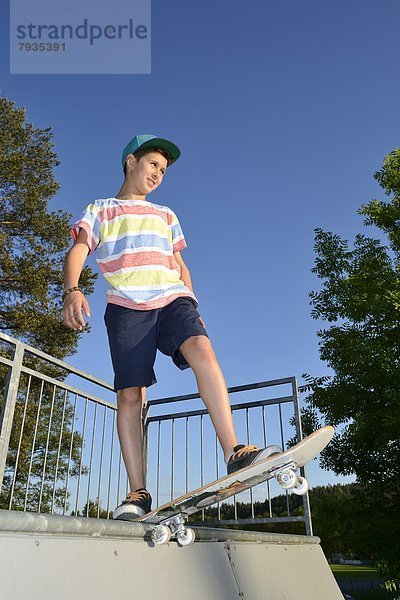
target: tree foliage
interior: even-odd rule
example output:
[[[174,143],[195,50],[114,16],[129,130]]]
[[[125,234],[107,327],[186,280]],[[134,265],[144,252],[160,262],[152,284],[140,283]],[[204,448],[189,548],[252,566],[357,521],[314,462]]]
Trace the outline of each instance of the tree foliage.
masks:
[[[374,176],[388,197],[387,201],[373,199],[358,210],[366,226],[375,226],[379,234],[379,239],[358,233],[352,246],[338,235],[317,228],[315,238],[316,259],[313,271],[322,282],[320,290],[311,292],[312,316],[330,324],[318,332],[321,359],[334,371],[332,377],[314,378],[306,375],[307,406],[304,412],[306,423],[315,424],[318,410],[325,422],[337,426],[337,434],[323,454],[322,465],[341,475],[355,474],[357,482],[367,490],[364,500],[365,511],[361,526],[365,528],[381,527],[378,516],[384,511],[394,523],[385,529],[386,538],[379,545],[375,535],[375,558],[392,578],[400,578],[399,521],[398,516],[400,481],[400,149],[396,149],[384,159],[382,168]],[[368,497],[374,498],[374,503],[366,502]]]
[[[53,148],[51,128],[39,129],[26,121],[24,108],[17,108],[13,102],[3,97],[0,100],[0,319],[0,330],[7,333],[59,358],[75,353],[79,335],[67,329],[63,324],[61,316],[61,298],[63,282],[63,264],[66,251],[70,245],[69,226],[71,215],[61,210],[48,212],[48,204],[59,188],[52,171],[59,163]],[[87,294],[92,292],[96,275],[87,266],[82,273],[80,284]]]
[[[59,188],[52,171],[59,163],[53,148],[51,128],[39,129],[26,121],[26,111],[4,97],[0,97],[0,330],[53,356],[61,359],[76,352],[80,334],[70,331],[62,322],[63,263],[66,251],[70,245],[69,226],[71,215],[61,210],[48,212],[48,204]],[[40,377],[33,377],[28,383],[22,376],[19,385],[5,472],[0,495],[0,507],[20,509],[48,511],[62,508],[67,509],[69,496],[68,479],[84,472],[80,465],[82,436],[74,430],[74,408],[62,387],[43,382]],[[62,382],[68,376],[68,370],[26,351],[23,364]],[[80,277],[80,285],[88,295],[92,292],[96,275],[87,266]],[[0,391],[4,396],[9,376],[9,367],[0,363]],[[13,352],[7,342],[0,341],[1,354],[11,360]]]

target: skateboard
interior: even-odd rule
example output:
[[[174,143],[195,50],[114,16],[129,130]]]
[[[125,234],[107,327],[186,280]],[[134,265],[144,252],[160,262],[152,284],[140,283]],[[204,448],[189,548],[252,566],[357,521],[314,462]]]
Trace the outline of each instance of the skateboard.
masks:
[[[294,446],[283,452],[269,457],[179,497],[136,519],[135,521],[155,526],[150,535],[155,544],[165,544],[173,537],[182,546],[193,543],[195,538],[194,530],[186,526],[186,522],[189,516],[203,509],[268,480],[274,478],[283,489],[290,490],[296,494],[303,495],[307,493],[309,485],[306,479],[296,473],[297,469],[305,465],[318,455],[330,441],[334,434],[334,427],[326,426],[317,430]]]

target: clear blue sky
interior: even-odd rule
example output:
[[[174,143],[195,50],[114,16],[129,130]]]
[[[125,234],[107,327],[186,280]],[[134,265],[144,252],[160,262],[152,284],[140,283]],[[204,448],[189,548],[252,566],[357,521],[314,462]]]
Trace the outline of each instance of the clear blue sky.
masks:
[[[400,5],[398,0],[359,0],[263,2],[165,2],[152,0],[152,73],[148,75],[9,75],[8,12],[2,7],[1,93],[27,109],[27,119],[40,128],[51,126],[61,166],[54,172],[62,187],[48,209],[66,209],[76,218],[92,199],[116,195],[122,181],[120,157],[123,146],[137,133],[151,133],[174,140],[182,150],[182,157],[168,171],[163,184],[148,200],[170,206],[178,214],[188,245],[182,255],[189,268],[203,317],[228,386],[294,375],[326,373],[327,367],[319,359],[316,322],[311,319],[308,293],[319,285],[312,272],[314,227],[321,227],[351,239],[364,227],[356,211],[363,201],[384,196],[373,178],[385,155],[399,145],[400,59]],[[90,301],[92,331],[81,340],[78,352],[69,362],[110,382],[113,377],[103,319],[106,286],[100,277]],[[158,382],[147,394],[152,398],[197,391],[192,371],[179,371],[166,356],[159,354],[155,366]],[[88,263],[97,270],[94,258]]]

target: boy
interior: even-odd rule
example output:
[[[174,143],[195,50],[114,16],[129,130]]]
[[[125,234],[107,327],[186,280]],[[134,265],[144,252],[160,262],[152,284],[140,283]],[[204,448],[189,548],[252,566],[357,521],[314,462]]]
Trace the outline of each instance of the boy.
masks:
[[[125,177],[122,187],[114,198],[99,199],[85,209],[81,218],[71,227],[71,235],[75,243],[67,254],[64,269],[63,317],[65,325],[76,331],[82,330],[85,323],[82,312],[90,317],[89,304],[77,284],[87,255],[95,251],[98,264],[108,283],[106,312],[104,316],[114,371],[114,388],[117,394],[117,427],[123,458],[127,471],[131,490],[126,498],[114,511],[113,518],[131,520],[151,511],[151,496],[144,486],[143,457],[142,409],[147,387],[157,382],[153,368],[157,349],[170,356],[178,368],[185,369],[190,366],[194,371],[200,395],[207,408],[223,450],[228,474],[282,450],[277,445],[262,449],[252,446],[238,445],[234,429],[227,388],[202,319],[197,310],[198,302],[193,290],[189,270],[181,256],[181,252],[187,245],[177,217],[170,208],[149,202],[145,197],[159,187],[167,170],[180,156],[180,148],[167,140],[151,135],[140,135],[134,137],[123,150],[122,161]]]

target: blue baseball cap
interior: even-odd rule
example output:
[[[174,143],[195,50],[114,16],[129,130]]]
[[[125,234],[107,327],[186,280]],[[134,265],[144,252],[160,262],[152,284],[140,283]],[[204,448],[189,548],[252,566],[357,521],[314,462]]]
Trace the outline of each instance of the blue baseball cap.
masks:
[[[180,149],[173,143],[165,139],[149,134],[142,134],[134,137],[125,147],[122,154],[122,166],[124,167],[128,154],[134,153],[139,149],[157,147],[161,148],[167,151],[171,158],[171,164],[177,160],[181,153]]]

